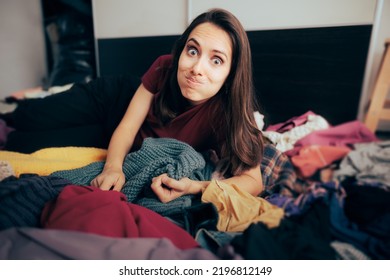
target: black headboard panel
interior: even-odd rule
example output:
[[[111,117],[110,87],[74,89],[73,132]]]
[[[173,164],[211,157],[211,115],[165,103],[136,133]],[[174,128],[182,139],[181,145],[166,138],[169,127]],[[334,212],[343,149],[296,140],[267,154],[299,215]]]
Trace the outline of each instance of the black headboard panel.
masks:
[[[112,75],[116,75],[126,73],[130,73],[138,76],[142,76],[158,56],[170,53],[175,41],[176,41],[179,36],[160,36],[156,37],[138,37],[128,38],[106,39],[98,39],[98,46],[99,76]]]
[[[266,116],[266,125],[285,121],[292,117],[300,115],[310,110],[324,117],[333,125],[356,119],[359,103],[372,27],[371,25],[349,26],[255,31],[248,31],[249,38],[252,50],[255,85],[262,113]],[[157,56],[170,52],[174,42],[179,36],[159,36],[155,37],[146,37],[111,39],[98,39],[98,59],[100,76],[130,73],[140,76],[144,73]]]
[[[371,32],[371,26],[345,26],[337,27],[280,30],[274,30],[249,33],[253,55],[255,81],[261,103],[270,123],[285,121],[287,117],[293,117],[304,113],[309,110],[321,115],[334,124],[356,119],[363,79]]]

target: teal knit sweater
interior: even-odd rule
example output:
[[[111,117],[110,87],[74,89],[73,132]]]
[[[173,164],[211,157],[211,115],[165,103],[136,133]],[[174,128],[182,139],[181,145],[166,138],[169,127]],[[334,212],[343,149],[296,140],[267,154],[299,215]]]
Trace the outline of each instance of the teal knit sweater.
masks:
[[[125,175],[126,181],[121,191],[126,195],[129,202],[139,204],[165,216],[169,216],[177,214],[187,207],[191,206],[192,200],[192,196],[188,195],[180,197],[168,203],[161,203],[150,188],[152,178],[164,173],[167,173],[171,178],[178,179],[185,177],[195,180],[203,181],[210,180],[214,167],[210,162],[206,161],[203,155],[194,150],[191,146],[183,142],[169,138],[146,138],[144,141],[140,150],[128,154],[125,158],[123,166],[123,171]],[[59,171],[52,173],[51,175],[63,178],[69,180],[72,184],[89,186],[92,179],[102,172],[104,166],[104,162],[95,162],[83,167],[71,170]]]

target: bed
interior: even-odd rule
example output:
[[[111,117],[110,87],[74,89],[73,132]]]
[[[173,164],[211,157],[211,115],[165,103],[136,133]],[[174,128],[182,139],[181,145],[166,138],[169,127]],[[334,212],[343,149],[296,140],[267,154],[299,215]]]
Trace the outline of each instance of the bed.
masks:
[[[101,169],[106,151],[88,147],[47,149],[33,154],[21,154],[1,151],[2,170],[12,167],[11,174],[0,181],[0,259],[268,259],[390,259],[390,213],[389,142],[379,139],[356,118],[371,30],[371,25],[352,26],[258,31],[248,31],[252,49],[256,94],[259,101],[263,133],[266,144],[261,165],[265,190],[258,198],[247,196],[234,187],[220,183],[213,167],[204,155],[197,154],[183,143],[159,142],[150,138],[143,147],[141,155],[153,153],[164,145],[180,147],[170,162],[145,162],[132,165],[132,158],[140,155],[129,154],[127,187],[120,193],[112,192],[108,195],[86,185],[90,177]],[[168,53],[176,35],[138,38],[102,39],[97,41],[100,77],[127,73],[140,76],[158,55]],[[150,165],[157,170],[168,168],[173,176],[192,176],[199,179],[212,178],[210,188],[199,196],[184,197],[168,205],[160,204],[143,186],[151,174]],[[184,174],[177,172],[183,169],[177,158],[182,155],[197,159],[198,164]],[[152,43],[161,47],[140,53],[136,51]],[[72,161],[72,153],[79,155],[80,161]],[[97,208],[98,202],[104,203],[106,209]]]

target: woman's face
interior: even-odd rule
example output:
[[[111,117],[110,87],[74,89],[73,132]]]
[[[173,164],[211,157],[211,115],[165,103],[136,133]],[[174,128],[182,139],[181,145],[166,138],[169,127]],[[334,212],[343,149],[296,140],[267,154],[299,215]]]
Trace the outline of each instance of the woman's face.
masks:
[[[177,77],[179,86],[182,94],[191,104],[196,105],[204,102],[217,94],[225,82],[230,72],[232,60],[232,43],[228,33],[215,25],[210,23],[204,23],[197,26],[190,34],[179,59]]]

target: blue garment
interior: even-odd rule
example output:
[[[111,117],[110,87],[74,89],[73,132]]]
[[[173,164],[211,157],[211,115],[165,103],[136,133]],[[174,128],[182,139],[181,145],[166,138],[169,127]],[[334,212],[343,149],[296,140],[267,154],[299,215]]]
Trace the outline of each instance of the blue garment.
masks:
[[[359,229],[358,225],[350,221],[345,214],[344,209],[344,203],[346,195],[345,191],[340,187],[337,191],[331,192],[329,198],[329,202],[331,226],[331,230],[332,234],[336,239],[350,243],[369,255],[371,257],[375,259],[390,259],[390,243],[379,239]]]

